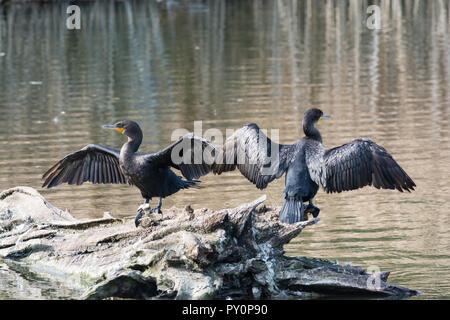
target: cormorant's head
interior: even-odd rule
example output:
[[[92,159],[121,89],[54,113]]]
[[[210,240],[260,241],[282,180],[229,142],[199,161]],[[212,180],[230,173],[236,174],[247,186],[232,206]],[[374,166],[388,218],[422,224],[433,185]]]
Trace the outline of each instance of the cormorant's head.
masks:
[[[130,137],[133,137],[141,133],[141,130],[139,126],[136,122],[129,120],[125,120],[117,122],[113,125],[104,125],[103,128],[109,129],[113,129],[117,131]]]
[[[309,125],[314,124],[324,118],[330,118],[330,115],[324,115],[322,111],[320,109],[316,108],[311,108],[306,111],[304,115],[303,122],[304,124],[308,124]]]

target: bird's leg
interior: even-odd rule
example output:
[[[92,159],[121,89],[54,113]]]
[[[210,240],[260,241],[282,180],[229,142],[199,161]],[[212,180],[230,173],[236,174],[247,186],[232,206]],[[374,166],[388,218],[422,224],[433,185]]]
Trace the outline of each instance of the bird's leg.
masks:
[[[320,209],[313,204],[312,199],[311,200],[310,198],[309,203],[305,210],[305,214],[311,213],[314,218],[315,218],[319,215]]]
[[[140,222],[140,220],[144,214],[145,214],[147,210],[150,210],[150,202],[149,204],[150,199],[148,198],[146,198],[145,203],[138,207],[137,213],[135,217],[135,226],[138,227]]]
[[[162,196],[161,198],[160,196],[159,201],[158,207],[151,210],[152,213],[157,213],[162,214],[162,209],[161,211],[162,203]]]
[[[300,207],[301,205],[300,210],[300,221],[306,221],[308,220],[307,216],[306,207],[303,203],[304,202],[300,200]]]

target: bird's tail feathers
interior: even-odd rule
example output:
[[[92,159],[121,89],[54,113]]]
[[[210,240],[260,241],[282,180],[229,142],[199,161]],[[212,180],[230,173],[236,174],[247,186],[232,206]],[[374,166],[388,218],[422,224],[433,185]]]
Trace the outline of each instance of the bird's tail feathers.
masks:
[[[298,200],[293,197],[287,197],[279,214],[279,220],[284,223],[287,223],[292,224],[304,220],[304,214],[303,205],[302,201]]]

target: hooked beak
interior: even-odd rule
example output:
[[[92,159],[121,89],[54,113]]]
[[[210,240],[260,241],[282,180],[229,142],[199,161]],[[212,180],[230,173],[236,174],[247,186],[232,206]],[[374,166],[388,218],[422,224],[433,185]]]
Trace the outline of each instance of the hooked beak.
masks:
[[[331,116],[327,114],[326,115],[322,115],[319,119],[318,121],[323,120],[321,119],[327,118],[327,119],[331,118]]]
[[[103,125],[102,128],[105,129],[113,129],[121,133],[125,132],[124,131],[124,128],[119,128],[115,126],[117,125]]]

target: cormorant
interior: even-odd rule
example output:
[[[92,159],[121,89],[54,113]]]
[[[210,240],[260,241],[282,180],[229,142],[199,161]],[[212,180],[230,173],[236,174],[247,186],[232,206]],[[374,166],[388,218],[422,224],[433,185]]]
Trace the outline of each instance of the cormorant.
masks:
[[[145,202],[139,209],[135,219],[136,227],[144,212],[144,208],[149,209],[149,202],[154,197],[159,197],[159,206],[151,212],[161,213],[162,199],[175,193],[181,189],[197,187],[200,181],[195,180],[211,171],[211,165],[205,162],[206,156],[210,152],[212,159],[210,163],[214,160],[214,145],[204,139],[199,138],[192,134],[188,134],[161,151],[155,153],[143,154],[137,152],[143,138],[142,132],[136,121],[124,120],[112,125],[106,125],[102,128],[113,129],[127,136],[128,140],[122,147],[120,151],[116,149],[94,144],[88,145],[80,150],[66,156],[47,171],[43,176],[44,182],[42,187],[52,188],[64,183],[80,185],[86,181],[96,184],[104,184],[109,183],[134,185],[140,190]],[[170,167],[178,169],[187,180],[184,180],[173,172]],[[201,160],[197,160],[198,156],[194,157],[194,153],[198,155],[202,155]]]
[[[321,119],[330,116],[324,115],[321,110],[314,108],[306,111],[302,123],[305,136],[291,145],[278,144],[270,140],[255,123],[250,123],[238,130],[225,141],[222,152],[218,154],[213,170],[215,174],[233,170],[237,167],[243,175],[260,189],[266,188],[269,183],[286,173],[284,195],[285,201],[279,215],[280,221],[291,223],[305,220],[308,212],[316,218],[319,213],[320,209],[315,206],[312,201],[318,190],[320,183],[327,193],[339,192],[357,189],[372,184],[375,188],[396,189],[400,192],[414,190],[415,183],[384,148],[369,139],[358,139],[338,147],[327,149],[323,146],[320,132],[314,125]],[[309,200],[308,207],[302,204]]]

